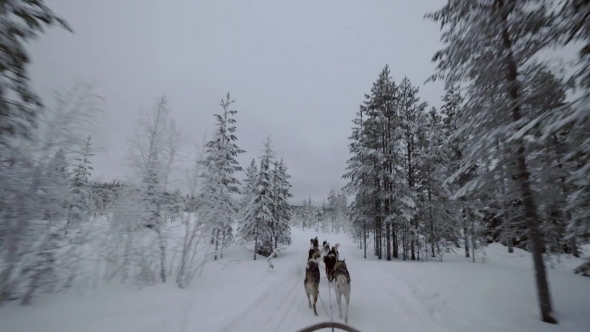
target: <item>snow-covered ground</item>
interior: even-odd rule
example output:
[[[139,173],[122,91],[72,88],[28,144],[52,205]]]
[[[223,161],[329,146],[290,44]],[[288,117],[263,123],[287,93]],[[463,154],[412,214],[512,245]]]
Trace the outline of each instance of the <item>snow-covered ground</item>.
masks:
[[[138,290],[115,283],[90,291],[39,296],[30,308],[12,304],[0,308],[0,331],[5,332],[80,332],[170,332],[193,331],[290,332],[314,323],[329,320],[332,312],[338,321],[338,307],[325,279],[321,281],[317,318],[308,306],[303,287],[303,282],[309,239],[317,234],[310,231],[293,230],[293,244],[274,262],[274,269],[269,271],[265,258],[253,262],[251,252],[237,245],[227,250],[223,259],[208,264],[201,278],[194,281],[189,289],[181,290],[171,283]],[[484,263],[479,255],[475,264],[460,255],[446,254],[444,262],[430,262],[376,261],[374,257],[364,260],[361,251],[343,234],[327,234],[318,234],[319,239],[341,244],[341,258],[345,258],[351,275],[351,302],[349,314],[349,324],[365,332],[393,331],[397,332],[444,331],[452,332],[531,331],[587,331],[590,324],[590,279],[572,274],[572,268],[579,264],[581,260],[563,258],[561,263],[549,270],[550,284],[559,325],[553,326],[539,322],[531,259],[527,252],[517,250],[510,255],[502,245],[493,245],[487,248]]]

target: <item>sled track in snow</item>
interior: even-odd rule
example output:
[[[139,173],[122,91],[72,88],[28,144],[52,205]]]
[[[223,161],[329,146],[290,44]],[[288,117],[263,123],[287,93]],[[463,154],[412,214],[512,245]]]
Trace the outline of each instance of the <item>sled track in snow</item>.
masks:
[[[291,311],[298,298],[294,294],[299,284],[303,285],[300,279],[294,277],[277,282],[270,287],[263,293],[246,309],[220,330],[224,332],[239,331],[243,330],[248,327],[241,325],[245,323],[250,323],[249,318],[254,320],[260,326],[251,326],[256,327],[262,330],[267,327],[270,322],[275,318],[275,313],[279,312],[288,301],[288,310],[285,310],[276,326],[271,330],[277,331],[284,321],[286,317]],[[293,282],[292,286],[287,290],[286,294],[280,291],[283,285],[290,285]],[[268,302],[275,303],[279,304],[273,307],[272,312],[268,311]],[[261,317],[268,317],[261,325]]]

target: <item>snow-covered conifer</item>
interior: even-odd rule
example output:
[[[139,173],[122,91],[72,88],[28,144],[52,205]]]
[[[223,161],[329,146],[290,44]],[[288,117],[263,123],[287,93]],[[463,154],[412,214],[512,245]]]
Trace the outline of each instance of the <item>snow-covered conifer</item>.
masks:
[[[211,240],[215,247],[215,260],[218,256],[223,257],[223,248],[228,246],[233,240],[233,230],[232,225],[239,207],[232,194],[240,194],[240,181],[235,177],[235,173],[243,170],[236,159],[238,155],[245,152],[236,145],[237,140],[235,120],[236,110],[232,110],[231,106],[235,101],[230,99],[229,92],[220,104],[224,112],[214,115],[217,121],[217,127],[213,139],[206,144],[205,158],[201,161],[204,168],[203,172],[202,211],[200,211],[201,221],[205,222],[211,233]]]
[[[543,238],[539,228],[540,222],[538,207],[530,180],[530,164],[526,161],[530,151],[521,136],[516,136],[509,141],[505,138],[520,131],[530,118],[526,108],[524,95],[527,88],[526,81],[546,67],[536,59],[536,55],[549,45],[542,32],[551,29],[553,16],[549,14],[548,7],[540,5],[540,1],[534,0],[513,1],[495,0],[492,4],[454,0],[449,0],[444,7],[426,17],[441,23],[441,29],[446,29],[442,39],[444,48],[436,53],[433,60],[437,63],[437,72],[432,78],[442,78],[451,83],[470,83],[467,105],[462,115],[460,132],[469,139],[469,144],[465,144],[460,169],[455,173],[456,177],[476,167],[483,169],[481,162],[489,157],[485,155],[497,142],[507,143],[503,150],[506,158],[515,164],[520,196],[524,209],[533,261],[542,319],[544,322],[555,323],[546,272],[542,256]],[[486,176],[478,176],[462,188],[458,196],[463,196],[479,190],[488,182]]]
[[[274,155],[271,144],[270,135],[264,142],[263,154],[260,158],[260,167],[259,171],[256,191],[254,197],[242,215],[243,220],[241,222],[238,231],[242,239],[254,242],[254,260],[256,260],[256,255],[261,254],[266,257],[272,253],[273,236],[274,206],[273,198],[274,196],[271,169],[271,165]]]

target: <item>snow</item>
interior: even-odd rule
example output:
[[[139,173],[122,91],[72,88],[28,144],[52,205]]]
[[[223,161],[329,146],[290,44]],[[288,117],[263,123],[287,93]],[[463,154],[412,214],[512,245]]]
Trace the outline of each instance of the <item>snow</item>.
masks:
[[[590,280],[571,272],[583,260],[564,257],[548,273],[559,325],[550,325],[540,322],[533,279],[532,262],[528,253],[517,249],[510,255],[502,245],[494,244],[486,248],[486,256],[477,255],[476,263],[458,254],[445,254],[443,262],[427,262],[379,261],[368,251],[368,260],[362,258],[363,252],[343,234],[319,233],[292,229],[293,244],[273,260],[274,268],[269,270],[265,259],[252,260],[252,252],[238,245],[231,246],[220,260],[208,263],[200,279],[195,279],[189,288],[181,290],[172,283],[138,289],[115,282],[90,290],[73,290],[67,293],[38,296],[32,306],[24,307],[14,303],[0,308],[1,331],[22,332],[50,331],[71,332],[101,332],[236,331],[247,332],[282,331],[289,332],[328,319],[331,312],[339,322],[337,304],[325,278],[320,282],[320,298],[317,305],[318,317],[308,307],[303,282],[309,239],[317,235],[319,239],[340,244],[340,257],[346,260],[352,279],[349,324],[363,331],[449,332],[470,331],[486,332],[497,331],[555,331],[587,331],[590,325],[589,308]]]

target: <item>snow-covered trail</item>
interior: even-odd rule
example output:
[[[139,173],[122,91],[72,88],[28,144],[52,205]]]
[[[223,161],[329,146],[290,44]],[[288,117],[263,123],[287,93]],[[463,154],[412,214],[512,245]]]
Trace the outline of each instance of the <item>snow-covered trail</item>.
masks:
[[[320,298],[317,304],[318,317],[314,315],[313,310],[309,308],[303,286],[304,270],[307,257],[309,239],[316,234],[312,232],[297,232],[287,255],[275,260],[275,268],[271,273],[278,274],[278,279],[257,295],[247,307],[221,327],[219,331],[229,332],[236,331],[283,331],[287,332],[294,331],[317,322],[330,320],[331,313],[335,321],[344,322],[338,316],[338,307],[333,290],[325,277],[325,271],[323,263],[320,268],[322,277],[320,284]],[[341,243],[340,258],[346,260],[351,276],[351,299],[349,313],[349,325],[366,332],[371,331],[409,331],[414,332],[425,331],[447,331],[435,321],[428,309],[417,299],[409,286],[394,278],[389,274],[380,272],[379,262],[371,261],[364,261],[357,248],[345,235],[319,234],[320,242],[326,239],[332,244]],[[343,314],[345,306],[343,298]]]
[[[446,254],[444,262],[378,261],[370,249],[366,260],[362,252],[345,234],[318,233],[292,229],[292,244],[273,262],[275,269],[268,270],[264,257],[254,261],[252,252],[237,244],[228,248],[221,259],[207,263],[202,278],[196,278],[188,289],[180,289],[172,282],[138,289],[113,281],[93,290],[89,288],[48,295],[40,295],[29,308],[13,303],[0,308],[0,332],[79,332],[190,332],[194,331],[291,332],[321,321],[328,321],[332,312],[335,321],[344,322],[339,317],[334,291],[328,286],[323,263],[321,267],[320,298],[317,305],[318,317],[308,306],[303,283],[309,240],[317,235],[320,241],[327,240],[332,244],[340,243],[340,257],[346,260],[351,276],[351,298],[348,324],[364,332],[392,331],[397,332],[531,332],[586,332],[590,324],[588,297],[590,286],[587,278],[572,274],[571,269],[580,264],[581,260],[564,257],[555,269],[548,270],[552,294],[560,323],[556,326],[543,323],[539,320],[530,254],[519,249],[510,255],[500,243],[487,246],[485,264],[479,255],[477,264],[460,254]]]

